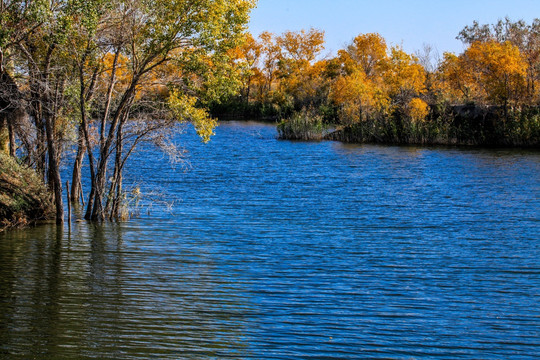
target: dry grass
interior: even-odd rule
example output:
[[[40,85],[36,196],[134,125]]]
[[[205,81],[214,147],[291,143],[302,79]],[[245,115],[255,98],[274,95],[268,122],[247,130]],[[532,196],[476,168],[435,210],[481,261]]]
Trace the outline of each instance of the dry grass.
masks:
[[[16,160],[4,154],[0,154],[0,231],[9,227],[17,227],[24,226],[37,222],[35,221],[50,219],[54,217],[53,208],[48,191],[40,179],[33,170],[25,167],[18,164]]]

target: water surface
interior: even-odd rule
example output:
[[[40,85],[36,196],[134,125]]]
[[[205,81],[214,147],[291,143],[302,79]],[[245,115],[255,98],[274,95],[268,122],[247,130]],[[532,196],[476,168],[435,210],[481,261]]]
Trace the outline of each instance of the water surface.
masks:
[[[70,230],[47,226],[0,234],[0,358],[19,359],[158,359],[540,359],[540,153],[523,151],[342,145],[334,142],[313,143],[277,141],[274,126],[252,123],[222,123],[210,145],[201,145],[190,131],[182,137],[189,152],[189,166],[170,166],[168,159],[152,149],[135,155],[128,178],[146,194],[153,193],[153,206],[129,222],[100,226],[74,221]]]

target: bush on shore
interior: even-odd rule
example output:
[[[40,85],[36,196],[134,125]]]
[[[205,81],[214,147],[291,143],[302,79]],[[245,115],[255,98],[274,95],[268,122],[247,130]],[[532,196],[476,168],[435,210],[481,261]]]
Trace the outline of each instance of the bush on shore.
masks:
[[[0,231],[10,227],[19,227],[28,225],[41,220],[54,219],[54,209],[47,189],[33,169],[27,168],[17,163],[16,159],[7,155],[0,153]]]
[[[405,115],[397,113],[385,118],[371,118],[345,126],[325,136],[325,139],[353,143],[368,143],[432,145],[469,145],[492,146],[540,147],[540,109],[535,107],[506,109],[499,107],[483,107],[471,105],[461,106],[431,106],[430,114],[424,121],[416,121]]]
[[[328,128],[324,122],[322,116],[312,109],[302,109],[301,111],[293,113],[291,117],[280,122],[277,127],[279,139],[290,140],[321,140],[323,139]]]

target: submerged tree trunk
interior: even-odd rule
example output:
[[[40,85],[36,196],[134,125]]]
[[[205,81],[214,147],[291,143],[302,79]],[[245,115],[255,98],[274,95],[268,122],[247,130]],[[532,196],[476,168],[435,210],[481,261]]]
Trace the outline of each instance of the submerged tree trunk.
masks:
[[[129,110],[134,98],[136,85],[139,79],[135,76],[130,86],[124,93],[116,109],[110,126],[108,132],[100,149],[100,159],[95,179],[93,183],[93,205],[89,219],[95,221],[102,221],[106,219],[105,208],[103,202],[106,190],[106,177],[107,167],[111,149],[115,140],[117,133],[119,124],[126,121],[129,115]]]
[[[110,147],[111,147],[118,122],[128,99],[127,92],[123,96],[117,108],[110,126],[108,136],[105,137],[106,124],[109,117],[112,95],[116,81],[116,74],[120,50],[117,48],[111,71],[111,75],[108,86],[104,113],[101,120],[100,131],[99,161],[96,171],[92,171],[91,178],[91,190],[84,219],[96,221],[101,221],[105,220],[105,213],[103,205],[103,197],[105,192],[106,182],[106,173]],[[88,144],[88,136],[86,132],[85,136]],[[91,151],[87,152],[90,156]],[[91,163],[94,160],[90,159]]]
[[[56,138],[54,131],[55,127],[55,119],[51,116],[47,116],[45,123],[46,123],[47,142],[49,166],[48,172],[49,184],[53,187],[50,189],[53,193],[56,210],[56,223],[59,225],[63,224],[64,220],[64,213],[62,195],[62,186],[59,168],[59,161]]]
[[[82,196],[82,192],[81,183],[82,175],[81,173],[82,169],[82,165],[86,149],[83,128],[83,124],[80,124],[78,134],[78,143],[77,154],[74,163],[72,177],[72,181],[70,197],[70,201],[74,203],[79,203],[79,200]]]
[[[113,183],[111,185],[111,192],[110,197],[112,200],[112,206],[110,210],[109,216],[110,220],[117,219],[119,218],[119,211],[120,205],[122,198],[122,165],[123,143],[123,128],[124,120],[119,124],[117,132],[117,139],[115,161],[115,175]]]

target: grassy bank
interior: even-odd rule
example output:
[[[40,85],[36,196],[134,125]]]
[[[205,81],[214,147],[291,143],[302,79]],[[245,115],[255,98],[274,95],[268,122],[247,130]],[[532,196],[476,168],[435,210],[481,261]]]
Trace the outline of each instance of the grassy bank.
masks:
[[[323,117],[312,110],[304,110],[295,113],[289,118],[280,122],[277,127],[279,139],[296,140],[322,140],[328,131],[328,126],[323,122]]]
[[[540,148],[540,109],[536,107],[516,109],[505,109],[501,107],[482,107],[471,105],[462,106],[432,106],[428,117],[421,121],[416,121],[403,114],[395,113],[391,116],[370,118],[347,125],[338,126],[335,131],[328,132],[320,116],[313,112],[305,112],[298,113],[278,126],[279,139],[312,140],[324,139],[351,143],[373,143],[411,145],[450,145],[497,146]]]
[[[25,226],[43,220],[54,218],[53,207],[46,188],[34,171],[18,164],[15,159],[4,154],[0,154],[0,231],[10,227],[16,227]]]

